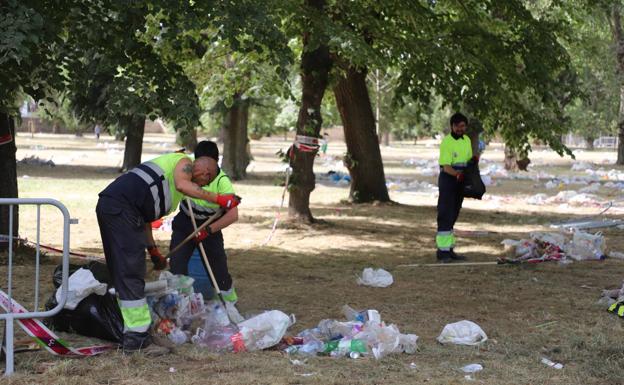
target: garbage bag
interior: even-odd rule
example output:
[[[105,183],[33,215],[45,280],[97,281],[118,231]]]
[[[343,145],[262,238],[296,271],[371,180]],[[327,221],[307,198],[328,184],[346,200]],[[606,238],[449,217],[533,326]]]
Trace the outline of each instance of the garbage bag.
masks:
[[[604,237],[601,232],[594,234],[589,233],[578,230],[576,230],[573,235],[573,240],[566,246],[566,254],[574,260],[581,260],[604,259],[606,246]]]
[[[471,160],[468,163],[467,167],[464,172],[463,196],[467,198],[472,198],[480,200],[486,192],[486,188],[481,178],[480,171],[478,165],[478,163]]]
[[[100,282],[110,285],[111,281],[107,266],[103,263],[95,261],[92,261],[84,265],[79,265],[69,264],[69,274],[70,276],[74,273],[81,268],[87,269],[93,273],[94,278]],[[54,271],[52,279],[54,287],[57,288],[61,286],[62,278],[62,265],[58,264]]]
[[[365,268],[362,273],[362,277],[358,277],[357,282],[359,285],[363,285],[375,287],[385,287],[390,286],[393,282],[393,278],[391,274],[387,271],[382,269]]]
[[[81,268],[69,276],[68,285],[67,298],[64,307],[64,309],[74,310],[81,300],[92,294],[104,295],[107,290],[107,285],[95,279],[93,274],[89,269]],[[61,297],[61,288],[59,287],[56,292],[56,300],[59,301]]]
[[[278,310],[270,310],[248,319],[238,324],[239,329],[243,339],[246,349],[250,351],[261,350],[271,347],[279,343],[287,330],[294,322],[294,317],[293,319],[284,313]]]
[[[63,309],[55,316],[47,320],[47,325],[56,330],[61,331],[79,334],[85,336],[99,338],[105,340],[121,343],[123,336],[123,319],[115,297],[108,293],[104,295],[92,294],[82,300],[74,310]],[[57,305],[54,295],[47,301],[46,309],[50,309]]]
[[[474,322],[466,320],[463,320],[458,322],[446,325],[441,333],[437,338],[438,341],[443,344],[448,343],[463,345],[477,345],[487,340],[488,338],[484,331]]]

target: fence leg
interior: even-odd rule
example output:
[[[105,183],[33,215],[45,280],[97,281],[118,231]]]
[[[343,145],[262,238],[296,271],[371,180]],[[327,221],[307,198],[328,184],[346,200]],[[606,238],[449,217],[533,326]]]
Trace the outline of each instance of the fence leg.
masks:
[[[7,318],[5,321],[5,329],[4,342],[3,346],[5,350],[5,370],[4,375],[8,376],[14,373],[14,357],[13,334],[13,324],[14,320],[11,318]]]

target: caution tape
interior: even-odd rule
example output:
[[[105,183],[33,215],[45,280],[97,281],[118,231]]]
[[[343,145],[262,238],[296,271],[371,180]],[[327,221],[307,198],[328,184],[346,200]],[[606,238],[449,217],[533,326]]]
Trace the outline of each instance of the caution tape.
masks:
[[[67,253],[72,256],[89,260],[102,260],[106,259],[102,256],[88,255],[71,251]],[[43,244],[39,244],[39,247],[42,249],[59,253],[63,253],[64,250]],[[27,238],[15,237],[14,235],[13,239],[21,242],[25,244],[28,244],[36,246],[37,244],[36,242],[28,240]],[[8,242],[9,236],[5,234],[0,234],[0,242]]]
[[[23,330],[41,346],[53,355],[75,357],[84,357],[97,355],[116,348],[114,345],[100,345],[78,348],[74,348],[70,346],[44,325],[40,320],[28,318],[22,319],[15,319]],[[21,314],[29,312],[25,308],[13,299],[9,299],[8,295],[4,291],[0,290],[0,306],[7,312]]]

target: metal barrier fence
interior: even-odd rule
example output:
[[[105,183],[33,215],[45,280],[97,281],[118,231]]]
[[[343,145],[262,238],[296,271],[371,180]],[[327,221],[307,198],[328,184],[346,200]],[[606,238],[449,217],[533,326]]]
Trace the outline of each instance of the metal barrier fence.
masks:
[[[5,345],[6,355],[5,376],[12,374],[14,370],[14,320],[19,319],[42,318],[55,315],[64,307],[67,297],[68,286],[69,256],[69,239],[70,231],[69,227],[71,222],[68,210],[62,203],[54,199],[22,198],[0,198],[0,206],[9,206],[9,233],[7,238],[8,244],[7,271],[7,282],[8,310],[4,313],[0,313],[0,320],[5,320]],[[13,215],[15,206],[22,205],[37,205],[35,273],[34,311],[18,313],[13,311],[11,303],[13,291],[13,245],[16,238],[13,233]],[[51,205],[57,207],[63,215],[63,243],[61,296],[56,307],[47,311],[39,311],[39,283],[40,249],[41,205]]]

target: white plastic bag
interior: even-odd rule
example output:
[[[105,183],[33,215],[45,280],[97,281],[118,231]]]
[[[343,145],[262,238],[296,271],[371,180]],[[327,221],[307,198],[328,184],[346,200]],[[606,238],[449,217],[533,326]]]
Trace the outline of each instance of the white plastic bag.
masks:
[[[444,344],[449,343],[461,345],[477,345],[485,342],[488,338],[487,336],[480,326],[473,322],[467,320],[463,320],[458,322],[446,325],[437,339],[440,343]]]
[[[358,277],[357,282],[359,285],[363,285],[375,287],[385,287],[390,286],[393,282],[393,278],[391,274],[387,271],[382,269],[365,268],[362,273],[362,277]]]
[[[91,271],[83,268],[80,268],[71,275],[68,280],[68,287],[67,300],[64,307],[65,309],[74,310],[81,301],[88,296],[93,293],[100,295],[104,295],[107,289],[107,285],[96,280]],[[60,302],[61,296],[61,288],[59,287],[55,294],[57,302]]]
[[[280,342],[286,331],[295,321],[293,316],[292,318],[277,309],[271,311],[267,311],[256,316],[248,319],[238,324],[239,329],[243,339],[246,349],[252,351],[265,349],[273,346]]]
[[[579,260],[602,259],[605,253],[605,241],[603,235],[599,232],[595,234],[588,233],[578,230],[574,231],[574,232],[572,241],[566,246],[566,254],[573,259]]]

